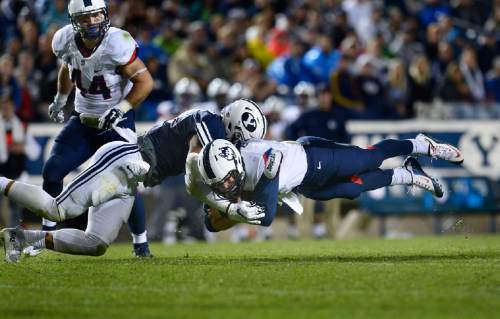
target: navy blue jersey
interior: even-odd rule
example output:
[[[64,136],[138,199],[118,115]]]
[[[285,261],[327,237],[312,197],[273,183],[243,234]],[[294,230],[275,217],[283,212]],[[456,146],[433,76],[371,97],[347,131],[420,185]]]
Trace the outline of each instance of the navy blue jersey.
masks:
[[[144,135],[139,138],[139,143],[143,157],[152,166],[144,185],[151,186],[158,184],[168,176],[174,176],[183,173],[185,169],[186,158],[189,151],[189,147],[190,139],[196,134],[202,145],[205,145],[215,139],[224,139],[226,136],[224,126],[220,116],[205,110],[201,110],[194,109],[185,112],[173,119],[162,123],[152,128]]]

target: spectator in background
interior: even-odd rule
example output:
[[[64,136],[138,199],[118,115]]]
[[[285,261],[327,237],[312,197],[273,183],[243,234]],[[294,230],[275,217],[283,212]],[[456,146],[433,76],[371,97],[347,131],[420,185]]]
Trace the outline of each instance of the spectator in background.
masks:
[[[275,59],[268,67],[266,72],[268,77],[275,81],[277,84],[284,85],[290,90],[297,85],[300,81],[311,82],[313,78],[308,68],[302,59],[304,52],[304,43],[297,37],[295,36],[290,39],[291,44],[290,49],[290,53]]]
[[[432,23],[435,23],[440,15],[444,14],[449,15],[451,11],[448,5],[444,1],[438,0],[425,0],[425,4],[418,14],[421,24],[425,27]]]
[[[387,111],[385,97],[385,89],[383,84],[376,74],[376,71],[369,57],[367,56],[361,56],[356,62],[358,73],[356,80],[356,84],[358,88],[361,100],[364,108],[360,114],[360,119],[381,119],[387,116]]]
[[[374,6],[373,1],[369,0],[344,0],[342,3],[342,8],[347,14],[348,19],[349,23],[353,26],[359,38],[366,44],[370,42],[375,35],[376,28],[374,28],[373,17]]]
[[[172,56],[176,51],[182,44],[182,42],[177,35],[175,31],[172,27],[170,23],[164,23],[161,27],[159,32],[153,39],[153,44],[157,47],[161,49],[163,53],[162,54],[168,57]]]
[[[479,102],[484,101],[485,97],[484,79],[483,74],[479,68],[478,64],[475,50],[471,47],[466,47],[462,52],[460,59],[460,69],[466,82],[470,92],[475,101]]]
[[[473,97],[461,71],[458,64],[456,62],[452,62],[448,64],[445,74],[444,80],[439,90],[439,96],[446,102],[469,102],[473,101]]]
[[[303,59],[304,63],[309,70],[312,76],[313,76],[312,83],[316,84],[323,83],[327,83],[329,80],[331,72],[336,69],[340,56],[340,52],[333,47],[332,41],[329,35],[325,33],[320,33],[317,38],[316,45],[305,53]]]
[[[19,86],[18,82],[14,76],[14,62],[13,58],[9,55],[3,54],[5,55],[0,56],[0,96],[10,96],[15,105],[15,110],[21,106],[21,90]]]
[[[345,126],[345,122],[342,120],[336,117],[333,111],[333,103],[332,94],[329,87],[326,85],[320,85],[318,88],[318,106],[306,111],[299,116],[297,120],[290,124],[285,131],[285,140],[295,140],[303,136],[316,136],[342,143],[349,143],[349,138]]]
[[[435,87],[436,83],[432,75],[429,60],[423,55],[413,59],[409,68],[409,81],[411,96],[411,100],[410,102],[413,106],[413,103],[418,102],[431,103],[434,97]]]
[[[245,33],[247,47],[250,54],[258,63],[264,70],[270,64],[275,57],[272,52],[268,49],[267,44],[268,39],[267,38],[271,29],[273,25],[273,16],[272,11],[266,11],[258,14],[254,19],[254,24],[250,27],[249,27]]]
[[[215,77],[215,70],[212,63],[206,53],[208,43],[203,24],[200,22],[194,22],[189,25],[189,32],[188,37],[183,44],[174,54],[170,60],[168,66],[168,74],[169,80],[172,85],[179,81],[181,78],[186,77],[192,78],[196,80],[202,88],[206,88],[210,80]]]
[[[414,113],[411,95],[411,90],[410,85],[406,71],[406,67],[403,61],[396,59],[391,62],[389,72],[387,79],[387,100],[390,107],[394,110],[398,118],[410,118],[414,116]]]
[[[332,98],[333,102],[336,106],[336,112],[343,118],[349,119],[350,118],[359,118],[365,109],[358,87],[356,77],[353,75],[351,70],[352,66],[352,60],[350,56],[343,54],[340,59],[337,70],[331,73],[330,86],[332,94]]]
[[[57,76],[58,78],[57,60],[55,56],[52,52],[51,43],[53,37],[49,34],[43,34],[38,41],[38,50],[35,64],[37,69],[41,71],[42,77],[39,83],[39,90],[40,94],[39,99],[39,103],[36,108],[37,120],[42,121],[49,121],[48,116],[48,107],[50,103],[52,103],[54,97],[57,91]]]
[[[437,24],[433,23],[427,27],[426,34],[425,49],[425,53],[427,56],[431,61],[436,60],[438,56],[439,44],[442,38],[440,29]]]
[[[34,56],[25,50],[18,55],[18,65],[15,71],[15,76],[19,84],[21,96],[21,104],[16,113],[19,118],[24,122],[28,122],[34,119],[36,113],[34,105],[37,105],[39,94],[39,82],[42,76],[40,72],[34,69]]]
[[[20,28],[22,39],[22,48],[31,52],[35,53],[37,49],[38,40],[39,36],[38,26],[34,20],[27,19],[21,22]]]
[[[488,30],[482,34],[479,38],[479,47],[476,55],[480,57],[478,62],[480,70],[485,74],[492,69],[495,56],[500,55],[500,38],[497,40],[496,34],[494,30]]]
[[[0,127],[0,176],[4,176],[13,179],[18,179],[23,171],[25,170],[25,163],[26,159],[25,154],[25,128],[21,121],[15,116],[15,106],[13,100],[6,96],[1,98],[0,103],[1,108]],[[15,203],[9,203],[10,213],[9,211],[8,227],[13,227],[19,224],[19,220],[21,219],[21,209]]]
[[[391,51],[395,53],[399,58],[403,59],[406,65],[409,65],[414,58],[421,55],[425,54],[425,49],[422,43],[418,41],[417,34],[417,30],[413,29],[411,25],[407,23],[403,27],[394,40],[390,45]]]
[[[432,63],[431,67],[433,76],[438,83],[442,83],[446,70],[449,64],[454,61],[454,53],[453,48],[450,43],[442,41],[438,43],[438,52],[437,57]]]
[[[489,100],[495,103],[500,105],[500,54],[494,59],[493,68],[487,74],[486,79],[487,77],[486,84],[487,95]],[[497,113],[497,116],[500,116],[500,114]]]
[[[51,2],[48,11],[41,16],[40,29],[41,33],[46,33],[50,25],[55,25],[58,29],[70,23],[67,11],[67,0],[56,0]]]

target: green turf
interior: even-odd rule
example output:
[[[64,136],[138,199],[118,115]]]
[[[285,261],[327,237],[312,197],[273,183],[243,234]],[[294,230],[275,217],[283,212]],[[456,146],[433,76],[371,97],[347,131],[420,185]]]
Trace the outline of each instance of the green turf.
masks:
[[[114,244],[103,257],[79,257],[46,252],[37,258],[25,259],[19,264],[0,264],[0,318],[209,318],[495,318],[500,317],[500,236],[449,236],[396,240],[314,241],[233,244],[227,243],[167,246],[153,245],[156,258],[146,261],[130,258],[130,244]]]

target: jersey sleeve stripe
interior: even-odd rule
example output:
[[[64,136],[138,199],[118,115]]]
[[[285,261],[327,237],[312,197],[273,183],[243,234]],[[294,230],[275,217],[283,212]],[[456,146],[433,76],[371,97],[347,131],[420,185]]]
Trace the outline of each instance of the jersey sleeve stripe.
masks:
[[[123,65],[128,65],[135,61],[137,57],[137,49],[138,51],[137,47],[136,47],[133,52],[131,57],[127,63]]]
[[[209,141],[208,142],[206,134],[202,131],[204,130],[200,123],[196,123],[195,125],[195,129],[198,137],[202,145],[206,145]]]

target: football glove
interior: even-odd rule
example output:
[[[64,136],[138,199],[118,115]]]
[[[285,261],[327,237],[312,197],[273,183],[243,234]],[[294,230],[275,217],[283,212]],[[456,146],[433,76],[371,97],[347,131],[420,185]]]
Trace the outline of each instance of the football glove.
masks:
[[[49,105],[48,111],[48,115],[51,120],[57,123],[63,123],[64,121],[64,114],[63,109],[66,103],[68,96],[68,95],[57,93],[55,97],[53,102]]]
[[[254,202],[242,201],[238,203],[230,203],[226,209],[226,213],[228,218],[239,222],[257,225],[260,225],[261,223],[260,219],[265,217],[265,209],[261,206]]]
[[[122,100],[119,104],[114,107],[107,110],[99,119],[98,125],[98,129],[103,130],[109,130],[115,125],[122,121],[124,114],[129,111],[132,107],[130,103],[126,100]]]

